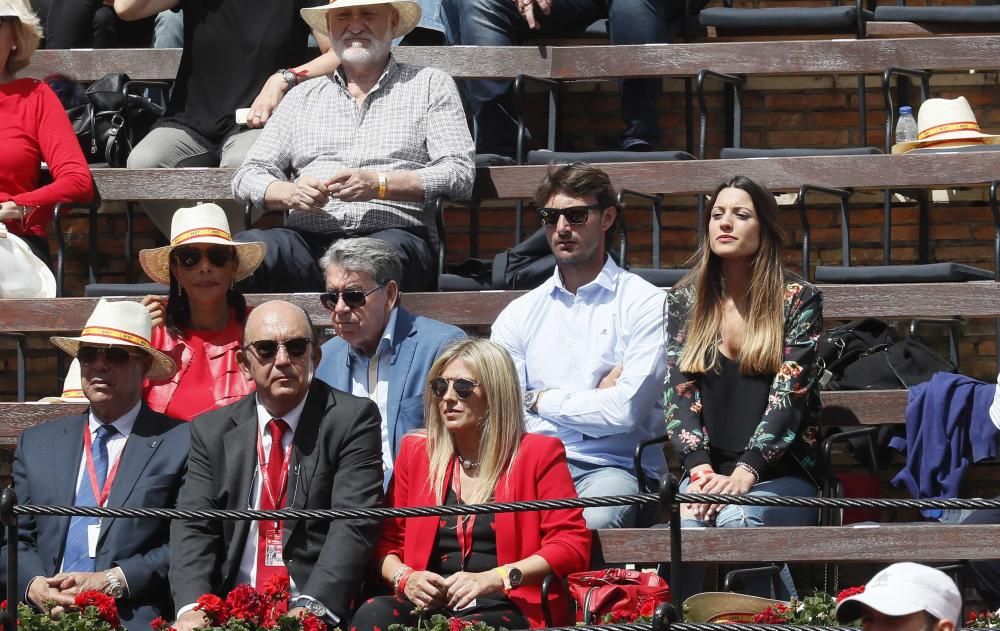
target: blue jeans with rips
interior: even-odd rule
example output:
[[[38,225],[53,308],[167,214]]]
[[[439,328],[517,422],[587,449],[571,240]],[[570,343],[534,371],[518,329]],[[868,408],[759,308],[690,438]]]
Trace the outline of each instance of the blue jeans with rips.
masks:
[[[512,0],[443,0],[442,7],[446,37],[450,45],[513,46],[529,34],[556,35],[581,31],[595,21],[604,18],[610,18],[610,37],[613,44],[665,43],[667,39],[667,8],[664,0],[559,0],[553,3],[551,13],[543,16],[537,8],[535,13],[540,22],[540,30],[532,32]],[[468,80],[462,86],[474,120],[477,153],[495,153],[512,156],[516,146],[516,123],[511,80]],[[621,83],[621,114],[625,129],[621,136],[622,148],[648,148],[660,142],[659,101],[662,91],[662,79],[629,79]]]
[[[728,505],[720,510],[713,523],[690,519],[682,519],[681,528],[715,527],[720,528],[733,528],[771,526],[808,526],[817,524],[817,509],[806,507],[788,507]],[[786,476],[756,483],[747,495],[764,496],[816,496],[816,486],[804,477]],[[789,569],[785,564],[780,570],[781,588],[773,595],[769,578],[748,579],[745,584],[747,593],[765,597],[777,597],[786,599],[797,595]],[[685,586],[700,586],[703,581],[703,568],[692,564],[685,567]],[[685,493],[691,479],[685,478],[680,485],[680,492]]]

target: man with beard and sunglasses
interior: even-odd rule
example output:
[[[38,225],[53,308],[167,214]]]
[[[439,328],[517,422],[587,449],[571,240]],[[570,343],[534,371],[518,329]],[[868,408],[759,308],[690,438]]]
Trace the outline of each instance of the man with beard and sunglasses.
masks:
[[[256,392],[231,405],[197,417],[192,423],[188,478],[179,495],[178,506],[187,509],[326,509],[334,507],[375,507],[383,497],[378,408],[372,401],[334,390],[313,376],[321,355],[308,314],[298,306],[284,301],[269,301],[255,308],[248,316],[238,358],[244,377],[255,382]],[[377,523],[369,520],[229,521],[177,520],[171,525],[171,590],[179,614],[173,628],[182,631],[210,625],[195,601],[206,592],[225,596],[238,583],[260,587],[273,578],[289,577],[291,586],[290,615],[308,611],[334,626],[347,616],[366,570],[377,533]]]
[[[99,302],[79,337],[52,337],[53,344],[79,360],[81,387],[90,407],[84,413],[57,419],[25,430],[18,439],[12,475],[20,504],[131,508],[172,508],[185,475],[189,440],[188,424],[150,410],[140,399],[143,378],[168,378],[176,369],[171,359],[150,345],[151,320],[145,308],[134,301]],[[172,606],[168,593],[169,521],[23,515],[18,518],[18,596],[37,609],[56,616],[73,605],[76,594],[94,589],[114,597],[123,626],[130,631],[146,631],[155,617],[172,615]],[[0,558],[7,560],[6,548]]]
[[[527,431],[559,437],[566,446],[568,463],[580,497],[629,494],[641,491],[632,462],[638,442],[663,434],[663,410],[659,401],[666,369],[663,353],[664,292],[639,277],[620,268],[607,253],[606,241],[617,219],[616,194],[606,173],[590,165],[578,163],[550,168],[534,199],[557,265],[552,277],[539,287],[512,302],[499,315],[492,328],[492,338],[511,353],[523,388]],[[638,506],[588,508],[583,513],[590,529],[641,525]],[[647,449],[641,464],[650,489],[667,473],[662,449]]]
[[[343,237],[369,236],[389,243],[403,262],[402,291],[423,291],[435,287],[437,268],[432,236],[435,228],[433,205],[438,198],[465,199],[471,195],[474,178],[473,144],[455,82],[441,70],[397,63],[390,52],[392,39],[407,34],[420,21],[420,6],[413,0],[333,0],[327,6],[303,9],[300,13],[313,30],[326,30],[341,62],[338,72],[293,88],[282,101],[233,178],[233,196],[260,208],[290,211],[284,227],[243,232],[236,240],[265,241],[268,253],[246,291],[322,291],[324,277],[316,262],[331,243]]]
[[[465,334],[459,328],[411,313],[399,305],[402,265],[391,246],[376,239],[361,237],[336,241],[319,261],[326,274],[326,293],[321,295],[322,304],[330,311],[331,323],[338,336],[323,344],[323,358],[317,370],[317,377],[334,387],[376,401],[382,417],[381,433],[384,479],[388,485],[401,438],[406,434],[423,426],[423,395],[429,370],[443,348]]]

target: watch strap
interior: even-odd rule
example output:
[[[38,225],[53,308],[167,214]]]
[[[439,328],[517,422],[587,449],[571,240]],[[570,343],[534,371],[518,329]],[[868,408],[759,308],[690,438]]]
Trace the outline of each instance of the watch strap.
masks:
[[[499,566],[495,568],[495,569],[501,577],[503,582],[503,590],[505,594],[509,594],[512,589],[512,586],[510,580],[508,567],[504,566]]]

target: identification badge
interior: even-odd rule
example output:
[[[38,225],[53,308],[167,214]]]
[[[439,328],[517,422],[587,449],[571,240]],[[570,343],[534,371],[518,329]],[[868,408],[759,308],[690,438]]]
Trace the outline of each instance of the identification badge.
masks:
[[[274,531],[266,534],[265,543],[265,552],[264,561],[266,566],[271,567],[283,567],[284,565],[282,554],[282,537],[280,531]]]
[[[87,528],[88,552],[90,558],[96,558],[97,544],[100,532],[100,523],[88,525]]]

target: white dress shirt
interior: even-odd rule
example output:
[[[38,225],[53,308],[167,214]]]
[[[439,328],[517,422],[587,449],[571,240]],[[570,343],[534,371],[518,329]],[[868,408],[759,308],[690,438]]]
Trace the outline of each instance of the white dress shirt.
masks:
[[[351,346],[348,351],[352,395],[372,399],[378,407],[381,417],[381,434],[384,486],[386,486],[393,470],[393,461],[388,428],[388,411],[389,369],[393,354],[393,336],[396,325],[398,309],[393,308],[377,348],[371,359]]]
[[[511,353],[524,391],[545,391],[538,403],[538,415],[526,412],[527,431],[559,437],[566,446],[568,460],[594,464],[608,464],[632,470],[635,447],[640,441],[664,434],[662,394],[665,373],[664,346],[665,292],[635,275],[623,270],[609,257],[597,277],[571,294],[563,285],[558,269],[544,284],[512,302],[501,312],[492,328],[492,339]],[[659,481],[666,472],[666,462],[661,449],[649,449],[643,459],[643,469]],[[614,387],[598,389],[599,382],[619,363],[624,368]]]

